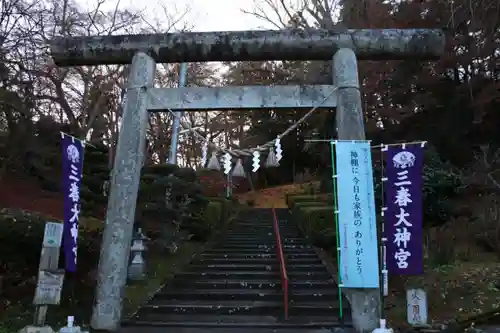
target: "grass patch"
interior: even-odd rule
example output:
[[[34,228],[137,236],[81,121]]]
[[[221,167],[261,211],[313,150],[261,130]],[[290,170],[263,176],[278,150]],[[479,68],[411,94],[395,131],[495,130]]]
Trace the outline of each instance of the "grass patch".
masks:
[[[475,197],[466,198],[455,203],[458,208],[463,209],[466,205],[470,205],[470,218],[463,215],[452,219],[444,225],[427,230],[424,236],[424,274],[420,276],[395,276],[389,278],[390,291],[387,300],[387,316],[393,328],[408,328],[406,309],[406,295],[405,290],[409,288],[422,288],[427,291],[428,298],[429,324],[453,324],[459,322],[464,322],[483,314],[500,309],[500,266],[498,254],[493,251],[487,251],[477,240],[477,236],[483,232],[491,222],[498,223],[490,216],[483,216],[481,212],[486,206],[489,210],[492,206],[487,199]]]
[[[16,332],[6,327],[0,325],[0,333],[13,333]]]
[[[150,269],[148,273],[147,280],[132,284],[126,287],[125,295],[124,312],[125,316],[128,316],[135,312],[139,306],[151,298],[162,285],[163,285],[192,260],[192,258],[202,251],[204,247],[204,243],[192,242],[186,242],[181,245],[175,254],[168,256],[158,254],[150,256],[149,261],[149,265]]]
[[[405,292],[406,288],[417,287],[426,289],[428,297],[428,307],[430,324],[447,324],[465,320],[471,317],[500,308],[500,267],[497,261],[487,261],[479,263],[465,262],[444,266],[427,271],[424,275],[417,277],[394,277],[390,285],[390,293],[388,298],[387,313],[391,326],[395,328],[404,328],[408,327],[407,321]]]

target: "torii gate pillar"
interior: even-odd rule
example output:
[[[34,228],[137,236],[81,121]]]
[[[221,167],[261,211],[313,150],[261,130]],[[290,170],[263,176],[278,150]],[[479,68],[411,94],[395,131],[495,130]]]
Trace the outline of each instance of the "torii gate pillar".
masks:
[[[96,296],[91,321],[92,328],[104,331],[117,331],[121,319],[131,243],[135,218],[136,204],[145,149],[146,133],[148,121],[148,89],[152,88],[156,69],[156,63],[151,57],[144,53],[138,51],[133,57],[127,82],[126,99],[114,162],[104,230],[103,235],[98,271]]]
[[[333,81],[338,90],[337,95],[336,127],[339,140],[365,140],[365,133],[364,118],[359,84],[357,62],[355,53],[351,49],[343,48],[336,52],[333,58]],[[376,288],[369,289],[369,288],[360,289],[348,288],[342,288],[343,291],[351,306],[352,316],[354,326],[358,332],[370,332],[378,327],[381,316],[381,300],[380,289]]]

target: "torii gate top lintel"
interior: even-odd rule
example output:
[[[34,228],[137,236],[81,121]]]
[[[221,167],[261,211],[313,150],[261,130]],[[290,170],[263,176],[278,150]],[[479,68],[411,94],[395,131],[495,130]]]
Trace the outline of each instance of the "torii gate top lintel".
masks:
[[[342,32],[321,29],[305,30],[290,29],[286,30],[205,32],[190,32],[158,34],[121,35],[70,37],[56,37],[50,43],[51,53],[56,65],[63,66],[130,64],[134,55],[138,52],[146,52],[158,63],[226,61],[304,60],[331,60],[337,49],[348,48],[353,50],[359,60],[392,60],[409,59],[430,60],[439,58],[445,51],[445,35],[442,29],[353,29]]]

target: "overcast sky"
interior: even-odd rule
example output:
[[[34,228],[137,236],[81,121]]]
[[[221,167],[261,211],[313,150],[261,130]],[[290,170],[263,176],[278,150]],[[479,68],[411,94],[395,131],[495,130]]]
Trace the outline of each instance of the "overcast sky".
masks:
[[[151,17],[155,16],[160,17],[163,15],[163,7],[167,8],[171,16],[180,16],[188,8],[189,12],[186,16],[184,21],[188,22],[190,26],[194,26],[194,31],[220,31],[243,30],[252,30],[260,28],[266,28],[263,21],[259,20],[251,15],[242,13],[241,8],[250,11],[254,8],[254,0],[120,0],[120,8],[134,8],[145,9]],[[97,0],[78,0],[82,5],[86,5],[91,8],[95,6]],[[105,9],[114,9],[118,0],[107,0],[105,3]]]

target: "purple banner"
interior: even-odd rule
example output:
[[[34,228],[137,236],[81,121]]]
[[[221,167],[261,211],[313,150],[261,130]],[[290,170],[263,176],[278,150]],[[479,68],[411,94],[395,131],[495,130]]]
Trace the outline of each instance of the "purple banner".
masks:
[[[419,143],[403,148],[399,146],[389,146],[385,154],[386,167],[385,174],[387,179],[384,183],[386,204],[384,228],[385,232],[387,255],[387,266],[389,274],[400,275],[414,275],[423,274],[422,213],[422,176],[424,149]]]
[[[64,223],[63,240],[65,259],[65,266],[67,271],[72,272],[76,272],[77,260],[77,250],[78,224],[80,209],[80,190],[82,177],[83,157],[83,142],[71,136],[62,134],[62,179],[64,198]]]

